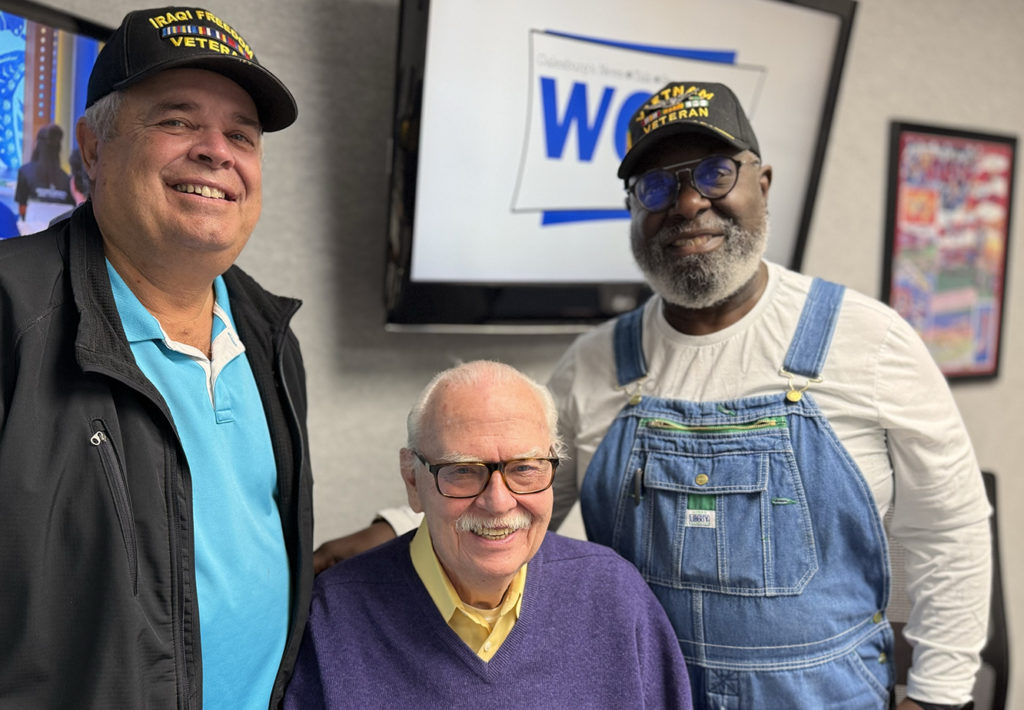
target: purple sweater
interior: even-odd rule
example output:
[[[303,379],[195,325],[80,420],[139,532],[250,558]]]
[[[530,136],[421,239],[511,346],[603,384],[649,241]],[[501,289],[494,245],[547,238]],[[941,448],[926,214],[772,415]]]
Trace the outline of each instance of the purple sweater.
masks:
[[[520,619],[490,662],[484,662],[448,627],[413,568],[408,547],[413,533],[408,534],[323,572],[316,580],[309,621],[284,706],[289,710],[324,708],[593,708],[691,708],[689,682],[677,639],[661,606],[634,567],[608,548],[550,533],[529,565]]]

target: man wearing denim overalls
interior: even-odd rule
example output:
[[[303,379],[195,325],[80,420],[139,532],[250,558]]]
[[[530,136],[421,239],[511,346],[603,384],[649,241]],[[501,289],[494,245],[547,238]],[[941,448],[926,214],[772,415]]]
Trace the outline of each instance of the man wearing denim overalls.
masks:
[[[986,633],[990,576],[989,508],[974,452],[947,384],[916,332],[892,310],[874,299],[763,261],[767,236],[767,199],[772,176],[741,104],[726,85],[688,82],[667,84],[634,114],[618,176],[626,181],[633,253],[655,294],[644,306],[580,337],[562,358],[550,381],[571,455],[556,480],[556,523],[579,494],[588,538],[609,545],[636,564],[668,612],[690,670],[695,708],[883,710],[890,703],[892,631],[885,614],[889,593],[888,550],[881,517],[894,505],[890,532],[908,548],[908,586],[914,606],[905,633],[916,646],[905,699],[898,708],[959,708],[968,704]]]

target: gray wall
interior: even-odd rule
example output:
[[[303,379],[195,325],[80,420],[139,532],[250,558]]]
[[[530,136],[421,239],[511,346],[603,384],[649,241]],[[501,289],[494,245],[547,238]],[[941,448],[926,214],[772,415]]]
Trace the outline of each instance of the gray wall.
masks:
[[[215,0],[207,4],[248,38],[260,58],[290,86],[301,106],[298,124],[266,141],[264,217],[240,262],[269,289],[305,299],[294,326],[302,340],[310,381],[310,428],[316,484],[317,539],[322,540],[363,527],[377,507],[404,502],[397,470],[397,450],[404,440],[404,411],[431,374],[458,359],[485,357],[505,360],[543,379],[569,341],[569,336],[534,337],[525,342],[505,336],[384,334],[382,296],[386,196],[385,167],[397,22],[397,0],[295,0]],[[805,272],[840,281],[874,296],[880,295],[889,121],[895,119],[1012,134],[1024,133],[1024,4],[1017,0],[861,0],[804,266]],[[1024,477],[1015,469],[1024,453],[1024,368],[1024,312],[1015,296],[1024,286],[1024,249],[1019,248],[1024,208],[1019,174],[1013,201],[1014,217],[1000,378],[993,381],[953,386],[983,467],[999,474],[1006,583],[1014,639],[1024,640],[1024,595],[1024,559],[1010,543],[1021,535],[1024,522],[1013,514],[1013,504],[1024,501]],[[122,0],[62,0],[69,11],[112,26],[136,4]],[[1017,652],[1010,707],[1024,707],[1024,654]],[[784,40],[784,27],[766,29]]]

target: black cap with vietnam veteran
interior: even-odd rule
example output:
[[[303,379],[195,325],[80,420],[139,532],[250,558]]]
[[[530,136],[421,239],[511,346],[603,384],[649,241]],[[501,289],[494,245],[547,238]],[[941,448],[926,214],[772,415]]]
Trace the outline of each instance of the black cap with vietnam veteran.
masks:
[[[741,150],[749,150],[761,157],[757,139],[738,99],[729,87],[719,83],[674,82],[668,84],[650,97],[633,115],[628,125],[626,152],[617,172],[619,179],[628,179],[643,156],[659,141],[672,136],[689,133],[702,133],[722,140]]]
[[[216,15],[204,9],[191,7],[163,7],[129,12],[99,53],[89,78],[86,108],[112,92],[125,88],[165,70],[180,68],[204,69],[218,73],[234,81],[249,93],[256,107],[263,130],[269,132],[283,129],[293,123],[297,116],[297,105],[292,95],[282,82],[259,63],[250,45],[227,23]]]

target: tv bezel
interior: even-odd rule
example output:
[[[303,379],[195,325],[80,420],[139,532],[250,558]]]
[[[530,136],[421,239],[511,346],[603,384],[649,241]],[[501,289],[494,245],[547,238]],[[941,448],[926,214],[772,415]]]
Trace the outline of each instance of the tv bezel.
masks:
[[[49,122],[58,123],[64,130],[62,158],[66,159],[76,146],[74,124],[84,102],[86,74],[75,71],[72,77],[64,79],[73,83],[53,95],[54,102],[38,101],[38,92],[50,88],[24,77],[25,94],[22,106],[13,105],[9,109],[11,119],[18,120],[17,111],[23,112],[20,117],[21,165],[26,163],[31,143],[38,129]],[[29,70],[30,60],[27,28],[31,24],[68,37],[68,45],[73,53],[72,62],[84,61],[85,57],[108,40],[113,30],[100,24],[69,12],[29,0],[0,0],[0,12],[13,18],[18,18],[26,23],[26,43],[23,60],[26,74]],[[4,164],[4,199],[2,223],[4,230],[0,238],[8,238],[32,232],[45,227],[48,220],[66,206],[59,203],[38,203],[42,206],[59,208],[55,210],[33,211],[32,204],[18,217],[18,205],[13,202],[16,198],[15,176],[21,168],[7,159]],[[70,99],[71,103],[61,105],[60,99]],[[9,198],[6,191],[9,185],[12,194]]]
[[[651,292],[645,283],[549,283],[533,285],[489,283],[415,282],[410,279],[417,169],[417,150],[426,53],[430,0],[401,0],[396,64],[392,134],[390,144],[389,196],[384,294],[386,316],[385,329],[389,331],[456,332],[581,332],[643,302]],[[801,268],[856,8],[856,0],[769,0],[833,14],[840,23],[798,226],[788,265],[797,271]]]
[[[66,11],[62,10],[30,0],[0,0],[0,11],[16,14],[26,19],[58,29],[89,37],[98,41],[105,42],[113,32],[111,28]]]

